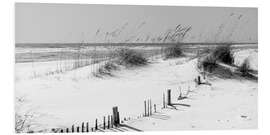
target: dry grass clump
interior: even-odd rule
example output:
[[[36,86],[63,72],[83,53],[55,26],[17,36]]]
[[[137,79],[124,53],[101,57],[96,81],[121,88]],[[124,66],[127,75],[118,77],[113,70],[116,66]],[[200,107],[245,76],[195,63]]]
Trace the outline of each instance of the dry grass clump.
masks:
[[[42,126],[38,124],[34,121],[38,118],[42,116],[34,111],[32,108],[30,109],[23,108],[26,106],[27,99],[26,101],[25,97],[16,97],[15,104],[15,132],[18,133],[34,133],[33,128],[33,127],[37,127]]]
[[[165,49],[165,59],[174,58],[180,57],[184,55],[183,52],[183,48],[181,46],[177,45],[173,46],[172,46]]]
[[[113,53],[113,57],[115,57],[115,59],[110,61],[99,67],[97,71],[92,74],[96,77],[110,76],[114,76],[112,73],[112,71],[117,70],[120,68],[120,65],[127,67],[140,66],[146,65],[148,62],[147,58],[140,52],[132,49],[125,49],[127,48],[117,50]]]
[[[240,71],[242,76],[248,76],[249,74],[250,68],[250,64],[247,58],[246,58],[239,68],[238,70]]]
[[[226,64],[232,65],[234,62],[234,57],[232,52],[231,45],[221,45],[223,46],[219,46],[215,48],[212,54],[213,57],[217,60]]]
[[[198,66],[198,67],[203,69],[203,71],[206,71],[211,73],[214,69],[218,67],[216,58],[215,58],[211,55],[209,55],[201,59],[201,61],[199,61]]]
[[[213,70],[219,67],[217,63],[218,61],[226,64],[233,65],[234,61],[234,59],[231,47],[230,45],[221,45],[223,46],[219,46],[212,50],[213,49],[209,49],[203,50],[206,52],[202,52],[205,54],[208,53],[210,54],[201,59],[202,60],[198,63],[199,65],[197,66],[204,69],[202,70],[209,72],[213,72]]]
[[[97,72],[92,73],[95,74],[93,75],[97,77],[108,76],[113,76],[113,74],[111,72],[118,69],[118,67],[115,63],[111,62],[107,62],[106,64],[100,67],[97,71]]]
[[[148,61],[148,59],[140,52],[132,49],[128,49],[124,48],[122,49],[121,49],[117,51],[118,61],[119,64],[122,65],[129,67],[134,66],[140,66],[147,65]]]

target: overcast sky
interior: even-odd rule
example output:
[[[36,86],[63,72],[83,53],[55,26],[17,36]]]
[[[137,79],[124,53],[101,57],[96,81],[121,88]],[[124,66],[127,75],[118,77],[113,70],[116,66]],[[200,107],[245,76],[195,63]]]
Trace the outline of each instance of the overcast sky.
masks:
[[[257,8],[231,8],[197,7],[145,6],[130,6],[108,5],[71,4],[41,4],[17,3],[15,6],[15,37],[16,43],[48,43],[79,42],[124,42],[128,39],[132,42],[150,42],[150,40],[146,40],[147,37],[153,38],[163,34],[169,29],[175,28],[178,24],[182,24],[182,26],[191,26],[192,29],[184,41],[187,42],[221,42],[225,41],[238,42],[257,42],[257,26]],[[118,36],[110,37],[105,33],[111,33],[116,32]]]

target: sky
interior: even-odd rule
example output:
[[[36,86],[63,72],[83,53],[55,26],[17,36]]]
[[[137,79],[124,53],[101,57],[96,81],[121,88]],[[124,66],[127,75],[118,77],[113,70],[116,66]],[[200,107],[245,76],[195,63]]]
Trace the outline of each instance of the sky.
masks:
[[[186,35],[182,42],[257,42],[258,38],[258,12],[257,8],[235,8],[213,7],[193,7],[171,6],[153,6],[113,5],[70,4],[52,4],[30,3],[15,3],[15,43],[74,43],[83,42],[87,43],[120,42],[157,42],[156,37],[163,37],[169,29],[174,29],[177,25],[181,24],[182,27],[191,27],[191,29]]]

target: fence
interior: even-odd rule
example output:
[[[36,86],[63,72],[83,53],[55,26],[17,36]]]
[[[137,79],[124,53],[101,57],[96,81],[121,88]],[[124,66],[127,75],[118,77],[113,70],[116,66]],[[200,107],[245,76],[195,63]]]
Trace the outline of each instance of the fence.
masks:
[[[83,122],[79,125],[77,125],[73,124],[70,128],[55,128],[51,129],[51,132],[58,133],[71,133],[78,132],[104,132],[107,130],[112,129],[116,129],[122,127],[127,127],[133,130],[138,131],[142,131],[124,124],[123,125],[124,121],[128,121],[131,120],[131,117],[125,117],[121,119],[118,106],[114,106],[113,108],[112,106],[112,114],[105,116],[103,116],[103,119],[98,119],[96,118],[93,124],[95,126],[91,127],[88,122]],[[143,116],[144,117],[150,117],[154,114],[158,112],[157,108],[157,104],[153,103],[151,98],[144,100],[143,103],[144,110],[142,114],[142,115],[137,116],[137,120]],[[167,89],[166,93],[167,94],[163,93],[162,98],[162,105],[161,109],[165,109],[171,107],[175,109],[178,109],[174,106],[179,105],[187,107],[190,107],[190,105],[184,104],[174,103],[172,102],[171,93],[171,89]],[[194,79],[196,86],[204,84],[206,84],[202,82],[200,75],[198,77]],[[188,97],[180,97],[183,95],[180,93],[178,100],[181,100]],[[190,91],[189,87],[188,89],[188,93]]]

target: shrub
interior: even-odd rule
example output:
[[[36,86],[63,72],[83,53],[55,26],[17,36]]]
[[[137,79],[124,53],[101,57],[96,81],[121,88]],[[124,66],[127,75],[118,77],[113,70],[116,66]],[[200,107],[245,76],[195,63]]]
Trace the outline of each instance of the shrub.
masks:
[[[215,68],[217,68],[216,58],[215,58],[211,55],[207,55],[209,56],[204,57],[199,63],[198,67],[201,68],[203,68],[204,71],[212,72]]]
[[[135,50],[129,49],[121,49],[117,51],[118,59],[118,61],[120,65],[131,66],[139,66],[146,65],[148,62],[147,58],[145,58],[145,56],[140,52]]]
[[[104,69],[108,71],[116,70],[117,68],[117,67],[114,63],[110,62],[108,62],[104,65]]]
[[[232,65],[234,63],[234,59],[233,54],[231,48],[231,46],[229,45],[224,45],[216,47],[212,54],[215,59],[216,57],[216,60],[218,60],[224,63]]]
[[[250,68],[250,64],[248,60],[249,59],[245,59],[244,61],[239,68],[239,70],[242,74],[242,76],[247,76],[249,74]]]
[[[181,46],[177,45],[173,46],[172,46],[165,49],[165,57],[166,59],[171,58],[175,58],[183,56],[183,50]]]
[[[94,72],[94,76],[99,77],[106,75],[111,76],[112,76],[112,75],[111,71],[116,70],[119,68],[114,64],[115,63],[109,62],[99,68],[95,74]]]

